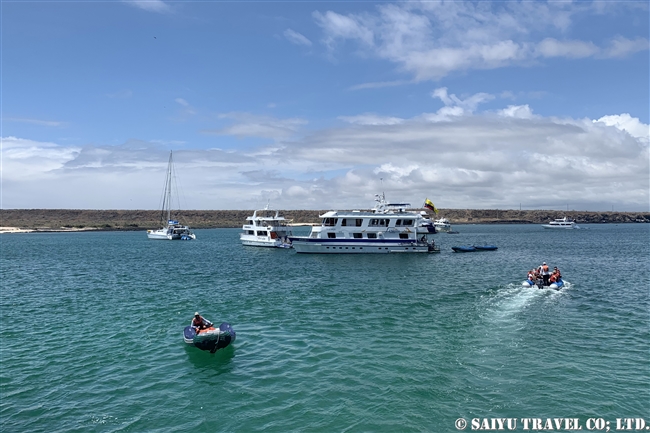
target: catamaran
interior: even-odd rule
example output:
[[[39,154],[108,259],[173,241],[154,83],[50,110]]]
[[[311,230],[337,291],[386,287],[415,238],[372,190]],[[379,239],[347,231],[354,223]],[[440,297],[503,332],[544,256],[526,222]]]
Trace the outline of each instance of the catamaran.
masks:
[[[147,235],[149,239],[164,240],[187,240],[196,239],[196,236],[187,225],[180,224],[179,221],[171,218],[172,181],[173,177],[173,165],[172,152],[170,151],[169,159],[165,183],[165,190],[163,198],[163,202],[161,216],[162,228],[155,230],[147,230]]]

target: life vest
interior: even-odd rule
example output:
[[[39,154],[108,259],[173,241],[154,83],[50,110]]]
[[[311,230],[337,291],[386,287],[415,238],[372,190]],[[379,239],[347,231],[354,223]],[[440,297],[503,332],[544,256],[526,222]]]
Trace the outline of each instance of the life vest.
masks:
[[[552,284],[553,283],[557,281],[557,276],[556,274],[552,274],[549,280]]]

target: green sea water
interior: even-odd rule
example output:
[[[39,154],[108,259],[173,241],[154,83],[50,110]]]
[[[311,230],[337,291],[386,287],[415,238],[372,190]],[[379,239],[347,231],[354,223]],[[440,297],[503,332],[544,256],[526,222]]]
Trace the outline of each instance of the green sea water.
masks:
[[[145,232],[101,232],[0,235],[1,256],[0,353],[0,432],[454,432],[457,418],[577,418],[585,432],[589,418],[603,418],[614,431],[616,418],[633,417],[650,421],[650,224],[589,225],[580,230],[544,230],[538,225],[454,225],[459,235],[437,234],[434,238],[443,252],[429,255],[298,255],[292,250],[241,247],[236,229],[197,230],[196,242],[149,241]],[[197,310],[214,322],[230,322],[238,335],[235,344],[212,355],[184,345],[182,331]],[[528,270],[544,262],[560,267],[567,285],[561,292],[521,287]],[[495,244],[499,250],[474,253],[452,253],[451,245]]]

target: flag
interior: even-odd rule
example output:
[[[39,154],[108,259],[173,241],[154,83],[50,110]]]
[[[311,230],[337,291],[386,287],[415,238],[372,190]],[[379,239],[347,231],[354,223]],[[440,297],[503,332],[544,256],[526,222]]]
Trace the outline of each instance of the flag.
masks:
[[[429,209],[433,211],[433,212],[437,214],[438,212],[438,211],[433,203],[427,198],[428,199],[425,199],[424,207]]]

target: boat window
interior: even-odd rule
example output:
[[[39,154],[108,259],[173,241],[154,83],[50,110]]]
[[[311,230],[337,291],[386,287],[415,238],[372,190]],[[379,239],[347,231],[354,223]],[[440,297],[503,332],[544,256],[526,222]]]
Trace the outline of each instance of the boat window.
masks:
[[[398,227],[402,225],[402,221],[403,220],[399,219],[397,220],[396,221],[395,227],[396,226]]]
[[[404,220],[403,221],[403,226],[413,226],[414,222],[414,220],[408,219]]]
[[[361,227],[363,222],[363,219],[360,218],[355,220],[355,224],[357,227]]]
[[[399,235],[400,239],[408,239],[408,234],[406,233],[400,233]]]
[[[323,219],[323,225],[326,226],[336,226],[337,222],[338,222],[338,218],[327,218]]]
[[[353,233],[353,237],[356,238],[361,238],[363,237],[362,233]]]
[[[329,233],[328,234],[328,238],[336,238],[336,233],[331,232]]]
[[[255,231],[253,230],[248,230],[248,234],[251,235],[255,235]]]
[[[384,226],[388,226],[389,219],[371,219],[369,225],[369,226],[374,227]]]
[[[367,238],[370,239],[375,239],[377,238],[377,234],[375,233],[367,233]]]
[[[347,219],[342,219],[341,226],[347,226]]]

